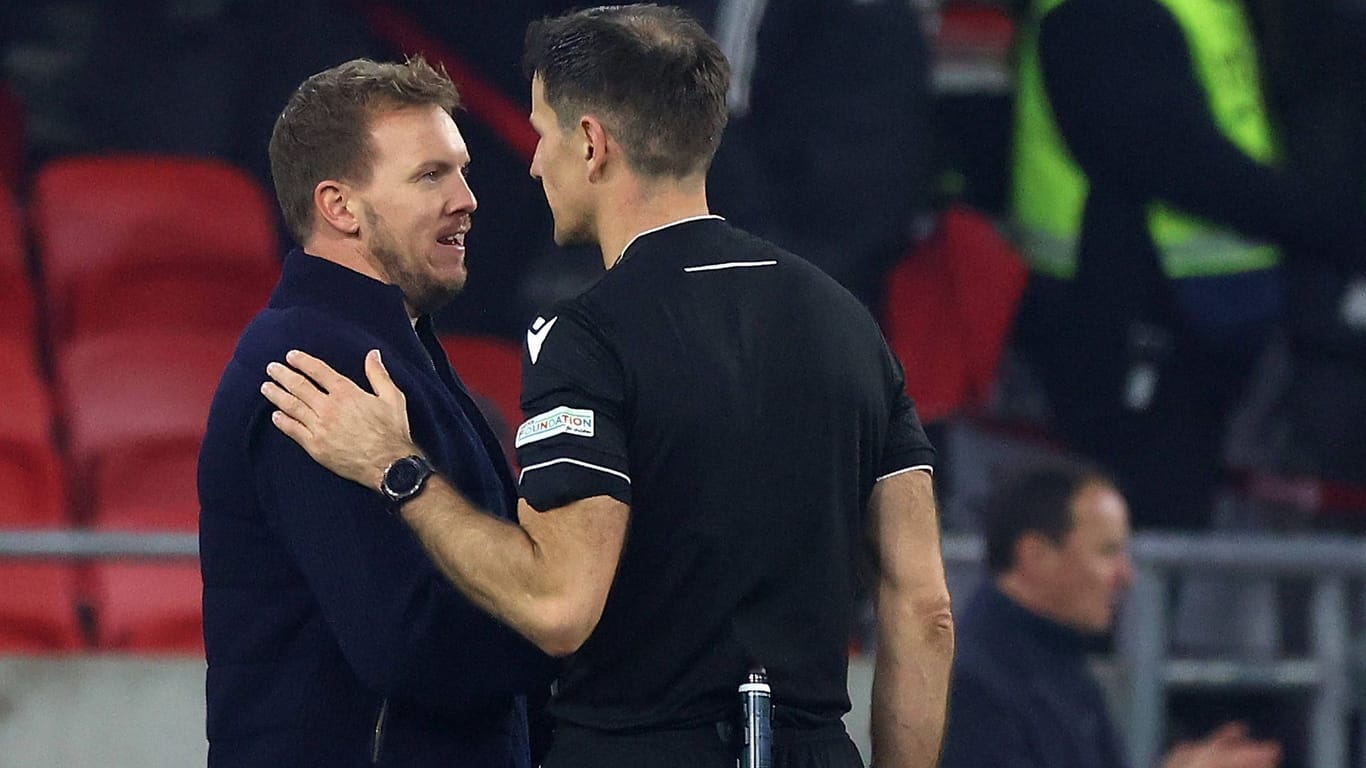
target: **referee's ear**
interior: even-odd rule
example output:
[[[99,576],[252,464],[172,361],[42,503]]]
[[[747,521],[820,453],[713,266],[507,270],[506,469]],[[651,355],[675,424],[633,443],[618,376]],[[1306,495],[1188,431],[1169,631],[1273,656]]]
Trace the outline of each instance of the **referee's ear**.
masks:
[[[608,161],[614,151],[619,151],[620,147],[611,136],[604,125],[596,116],[589,114],[581,118],[579,127],[582,144],[581,150],[588,180],[592,182],[601,181],[606,173]]]

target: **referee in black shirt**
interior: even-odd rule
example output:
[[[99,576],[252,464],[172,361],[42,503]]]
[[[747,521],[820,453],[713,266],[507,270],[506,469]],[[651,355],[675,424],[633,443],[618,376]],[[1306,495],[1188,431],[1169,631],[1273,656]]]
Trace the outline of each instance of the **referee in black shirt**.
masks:
[[[832,280],[796,256],[730,226],[707,209],[704,177],[725,123],[728,67],[720,51],[696,23],[676,8],[634,5],[580,11],[531,25],[525,61],[532,80],[532,124],[541,137],[530,172],[543,183],[559,243],[600,245],[608,273],[585,294],[545,312],[527,330],[522,405],[526,419],[515,435],[523,497],[516,526],[485,514],[422,465],[423,449],[408,438],[405,403],[374,352],[367,361],[371,395],[305,353],[290,353],[289,368],[275,368],[265,393],[281,409],[276,424],[333,471],[389,494],[441,568],[471,599],[565,662],[550,707],[557,728],[545,766],[735,766],[739,685],[755,665],[767,669],[774,700],[775,766],[859,766],[859,757],[840,720],[847,710],[847,646],[855,613],[856,563],[868,546],[877,566],[878,645],[872,707],[874,762],[879,766],[933,766],[940,746],[953,640],[930,478],[933,453],[905,391],[902,371],[865,307]]]

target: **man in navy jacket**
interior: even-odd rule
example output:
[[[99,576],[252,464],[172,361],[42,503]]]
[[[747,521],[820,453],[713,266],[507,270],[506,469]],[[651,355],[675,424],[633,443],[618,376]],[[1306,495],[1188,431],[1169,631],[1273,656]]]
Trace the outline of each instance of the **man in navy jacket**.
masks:
[[[1030,469],[999,488],[987,506],[983,528],[991,578],[971,600],[958,626],[958,642],[941,767],[946,768],[1126,768],[1121,738],[1108,714],[1101,688],[1089,670],[1087,653],[1111,627],[1118,602],[1135,575],[1127,550],[1129,527],[1128,506],[1111,480],[1088,467],[1065,465]],[[1166,754],[1161,768],[1272,768],[1279,763],[1280,749],[1276,743],[1251,739],[1240,724],[1227,724],[1202,740],[1180,744]]]
[[[533,646],[461,597],[430,561],[415,537],[381,496],[328,472],[271,425],[273,408],[258,390],[267,364],[294,347],[308,348],[358,379],[367,350],[376,349],[407,392],[413,437],[436,468],[484,507],[509,518],[516,507],[516,488],[496,439],[446,359],[432,329],[430,314],[457,293],[466,279],[464,239],[477,203],[465,179],[469,153],[451,115],[459,98],[450,80],[418,59],[399,65],[356,60],[315,75],[300,86],[278,120],[270,144],[272,172],[286,223],[303,249],[290,252],[270,304],[247,328],[215,396],[199,466],[210,766],[491,766],[525,768],[530,764],[525,696],[548,681],[547,660]]]

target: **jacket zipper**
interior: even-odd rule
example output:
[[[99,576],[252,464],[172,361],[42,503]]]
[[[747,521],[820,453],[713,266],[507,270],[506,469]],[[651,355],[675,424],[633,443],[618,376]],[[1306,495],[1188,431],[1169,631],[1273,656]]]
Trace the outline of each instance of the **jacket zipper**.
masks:
[[[371,755],[371,763],[377,765],[380,761],[382,750],[384,731],[387,718],[389,701],[386,699],[381,700],[381,705],[376,718],[373,735]]]

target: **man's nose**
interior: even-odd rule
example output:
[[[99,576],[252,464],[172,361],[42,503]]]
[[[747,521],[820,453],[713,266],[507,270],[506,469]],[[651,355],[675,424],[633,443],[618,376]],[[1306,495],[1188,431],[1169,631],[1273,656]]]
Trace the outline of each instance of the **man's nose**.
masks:
[[[473,212],[478,206],[477,199],[466,178],[462,175],[457,174],[456,186],[452,191],[448,204],[448,213],[467,212]]]

